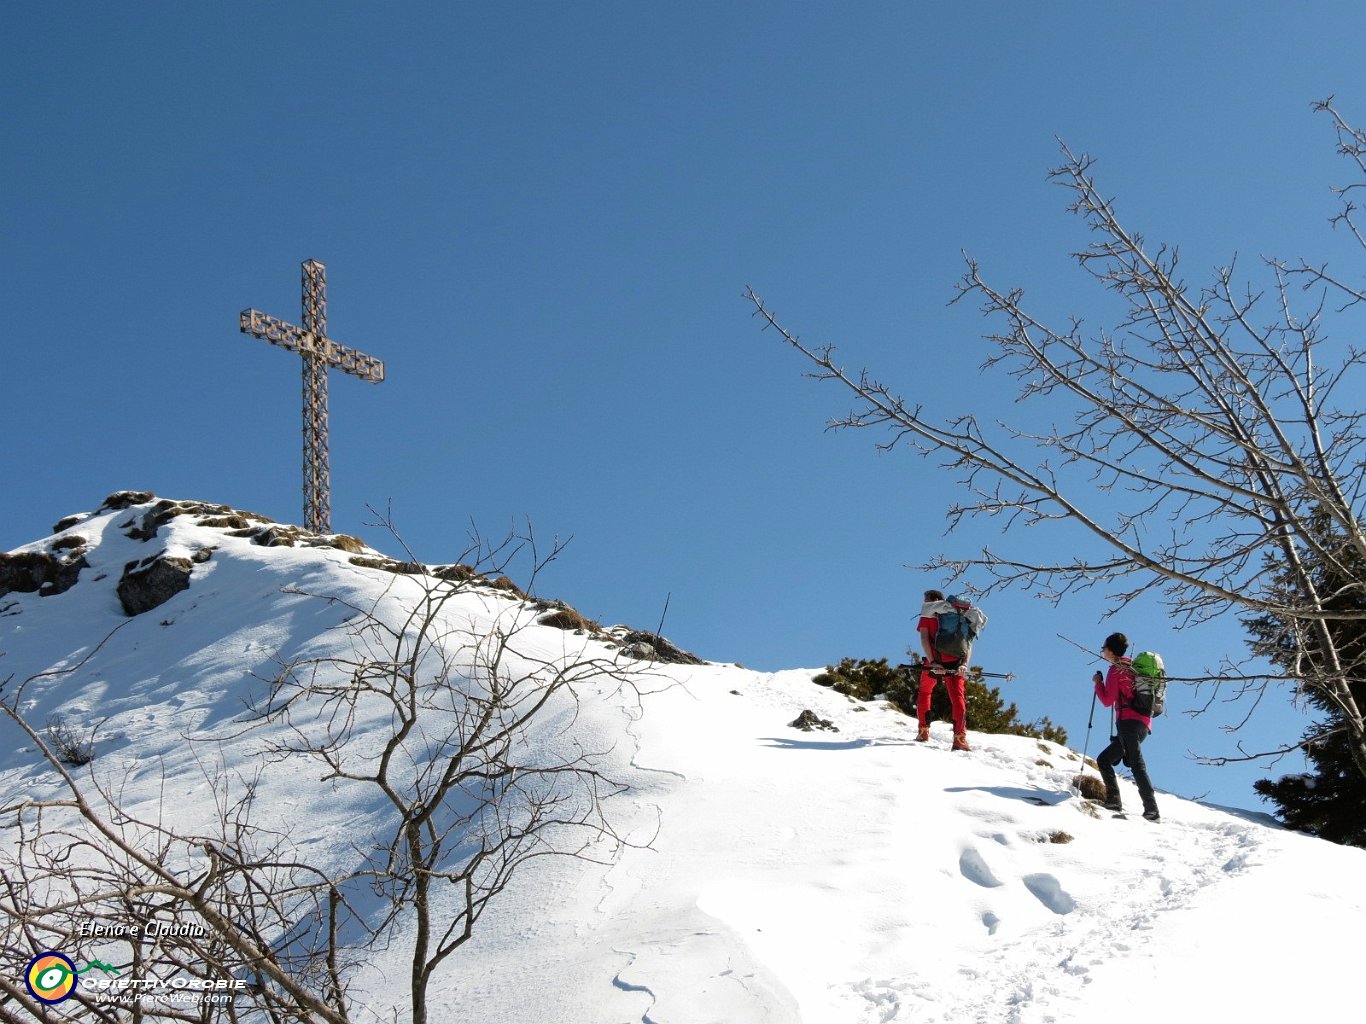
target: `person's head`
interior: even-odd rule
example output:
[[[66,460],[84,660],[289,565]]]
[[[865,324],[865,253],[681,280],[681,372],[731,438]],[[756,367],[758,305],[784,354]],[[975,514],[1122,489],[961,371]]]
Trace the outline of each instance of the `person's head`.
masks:
[[[1128,645],[1128,638],[1122,633],[1116,632],[1109,635],[1104,642],[1102,650],[1103,654],[1107,652],[1117,659],[1123,657],[1127,651]]]
[[[939,590],[928,590],[924,592],[924,599],[926,602],[935,601],[944,601],[944,595]]]

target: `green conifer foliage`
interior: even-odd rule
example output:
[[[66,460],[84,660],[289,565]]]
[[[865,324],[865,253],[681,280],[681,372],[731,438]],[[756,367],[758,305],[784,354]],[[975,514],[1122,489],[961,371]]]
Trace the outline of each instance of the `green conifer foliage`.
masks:
[[[920,677],[919,668],[908,670],[890,666],[885,658],[871,660],[846,658],[815,677],[814,681],[861,701],[883,698],[909,716],[915,717]],[[965,687],[968,727],[980,732],[1023,736],[1046,740],[1066,746],[1067,732],[1045,716],[1032,723],[1021,722],[1016,704],[1007,705],[998,687],[989,687],[982,677],[980,667],[969,672]],[[932,720],[951,721],[951,709],[946,687],[936,684],[929,714]]]
[[[1344,845],[1366,847],[1366,780],[1354,762],[1351,736],[1341,708],[1321,688],[1303,687],[1304,699],[1323,716],[1304,732],[1305,754],[1313,772],[1256,781],[1254,790],[1277,806],[1277,814],[1287,826]],[[1332,535],[1327,515],[1317,516],[1313,521],[1327,558],[1310,551],[1316,583],[1322,593],[1335,594],[1325,604],[1332,611],[1366,610],[1366,595],[1359,580],[1366,579],[1366,571],[1350,545]],[[1253,650],[1290,674],[1311,677],[1328,669],[1315,633],[1268,615],[1246,620]],[[1366,702],[1366,620],[1338,619],[1327,621],[1334,645],[1351,676],[1348,686],[1359,707]],[[1282,574],[1281,584],[1288,598],[1296,595],[1288,574]]]

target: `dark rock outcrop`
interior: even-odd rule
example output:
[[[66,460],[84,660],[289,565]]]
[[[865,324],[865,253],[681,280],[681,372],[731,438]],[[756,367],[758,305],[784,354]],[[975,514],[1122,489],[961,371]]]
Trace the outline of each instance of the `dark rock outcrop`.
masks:
[[[117,587],[118,596],[126,614],[131,617],[160,606],[177,594],[189,588],[192,565],[190,558],[169,557],[164,554],[127,564]]]
[[[127,529],[128,537],[144,542],[156,537],[161,526],[180,516],[187,515],[199,517],[202,525],[233,526],[240,530],[251,531],[250,522],[274,524],[269,518],[252,512],[246,512],[223,505],[194,501],[178,501],[163,499],[158,501]],[[142,498],[142,501],[134,501],[130,504],[144,504],[156,496],[142,492],[120,492],[106,500],[105,507],[121,508],[128,505],[109,504],[117,498],[120,502],[129,498]]]
[[[813,710],[805,709],[794,722],[789,723],[789,727],[808,732],[818,730],[837,732],[840,730],[830,720],[820,718]]]
[[[41,596],[50,596],[64,592],[76,584],[81,570],[89,567],[84,555],[84,540],[73,538],[77,543],[73,545],[53,544],[54,547],[70,549],[66,555],[49,552],[32,552],[13,554],[0,553],[0,597],[12,592],[29,593],[37,592]]]
[[[86,521],[91,515],[91,513],[79,513],[65,517],[53,525],[52,532],[55,534],[59,534],[82,522]]]
[[[113,493],[106,498],[98,511],[112,510],[116,511],[125,509],[134,505],[143,504],[152,500],[156,497],[154,493],[128,490]]]
[[[705,661],[697,656],[678,647],[665,638],[657,634],[644,631],[629,631],[617,637],[622,646],[622,653],[633,658],[670,664],[705,665]]]
[[[278,523],[264,515],[219,504],[197,501],[156,500],[156,496],[148,492],[123,491],[108,497],[101,508],[118,510],[155,501],[151,507],[123,525],[130,538],[144,542],[156,538],[161,527],[179,516],[191,516],[197,520],[197,525],[225,530],[232,536],[248,538],[252,543],[266,547],[331,547],[351,553],[362,553],[365,549],[364,543],[356,537],[342,534],[320,535],[312,533],[298,526]]]
[[[427,573],[427,568],[420,563],[408,561],[401,561],[383,556],[357,556],[349,559],[350,564],[365,568],[377,569],[399,575],[423,575]]]

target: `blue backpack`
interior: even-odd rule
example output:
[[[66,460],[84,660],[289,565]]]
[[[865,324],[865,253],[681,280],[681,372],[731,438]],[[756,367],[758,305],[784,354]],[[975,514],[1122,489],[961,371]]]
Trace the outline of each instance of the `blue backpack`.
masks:
[[[986,623],[986,616],[965,598],[951,594],[946,600],[943,607],[935,613],[937,628],[934,641],[934,649],[943,657],[959,661],[965,661],[970,658],[973,643]]]

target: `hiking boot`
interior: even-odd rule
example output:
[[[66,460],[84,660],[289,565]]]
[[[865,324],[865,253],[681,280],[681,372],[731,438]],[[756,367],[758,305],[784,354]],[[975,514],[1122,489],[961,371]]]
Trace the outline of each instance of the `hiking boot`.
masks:
[[[1122,812],[1122,803],[1118,797],[1108,797],[1103,804],[1104,809],[1115,812]]]
[[[916,742],[927,742],[930,738],[930,730],[928,726],[921,726],[918,731],[916,738]]]
[[[953,751],[971,751],[972,749],[968,743],[966,733],[955,733],[951,749]]]
[[[1160,822],[1160,814],[1156,808],[1143,811],[1143,818],[1152,822]]]

